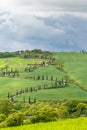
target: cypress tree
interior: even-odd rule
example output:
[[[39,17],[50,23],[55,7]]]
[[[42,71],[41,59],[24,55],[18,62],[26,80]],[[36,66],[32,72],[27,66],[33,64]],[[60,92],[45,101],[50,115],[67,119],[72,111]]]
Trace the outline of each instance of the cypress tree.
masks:
[[[14,99],[13,96],[11,96],[11,100],[13,103]]]
[[[36,98],[34,96],[34,103],[36,103]]]
[[[30,88],[30,92],[34,91],[33,90],[31,86]]]
[[[51,81],[53,81],[53,76],[51,76]]]
[[[25,95],[23,98],[23,103],[25,103]]]
[[[48,80],[48,76],[46,76],[46,80]]]
[[[18,96],[19,92],[18,94],[18,90],[17,89],[16,96]]]
[[[44,74],[42,77],[42,80],[44,80]]]
[[[31,99],[29,95],[29,102],[28,100],[29,104],[31,103]]]
[[[8,91],[8,98],[10,98],[10,93]]]
[[[40,80],[40,77],[39,74],[37,79]]]

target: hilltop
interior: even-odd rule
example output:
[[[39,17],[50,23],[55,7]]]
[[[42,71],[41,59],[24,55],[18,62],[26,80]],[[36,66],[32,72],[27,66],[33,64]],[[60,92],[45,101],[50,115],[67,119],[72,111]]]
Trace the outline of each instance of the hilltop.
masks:
[[[87,75],[86,72],[87,60],[86,62],[87,57],[87,53],[83,52],[55,52],[43,51],[39,49],[34,49],[36,50],[29,51],[29,50],[13,52],[6,52],[0,53],[0,108],[0,128],[5,127],[11,126],[26,125],[33,123],[46,122],[53,121],[57,121],[61,119],[66,119],[78,117],[83,116],[87,116],[87,84],[86,79]],[[32,128],[33,130],[33,126],[37,127],[39,124],[35,124],[37,125],[23,126],[22,128]],[[55,124],[55,128],[59,129],[59,128],[63,129],[63,128],[59,127],[57,127],[58,123],[57,122],[53,124]],[[64,127],[65,129],[65,125],[67,121],[68,122],[70,127],[70,121],[68,121],[70,120],[64,121]],[[46,124],[46,129],[49,128],[50,130],[49,124],[52,125],[50,124],[52,123],[48,123],[48,127]],[[83,123],[81,128],[86,126],[84,126],[83,127]],[[51,127],[54,129],[54,126]],[[40,129],[39,126],[38,130]],[[77,128],[77,126],[74,127]],[[18,129],[20,128],[19,126]]]
[[[87,53],[77,52],[58,52],[54,53],[46,51],[43,51],[39,49],[34,49],[36,50],[29,51],[29,50],[13,52],[6,52],[0,53],[0,80],[1,78],[0,86],[1,90],[0,91],[0,97],[2,98],[11,97],[9,98],[14,98],[14,100],[18,100],[23,101],[23,97],[25,97],[27,101],[30,95],[33,101],[34,97],[38,100],[60,100],[77,98],[80,99],[87,99],[87,94],[86,89],[87,91],[87,84],[86,79],[87,75],[86,72],[87,60],[86,62],[87,57]]]

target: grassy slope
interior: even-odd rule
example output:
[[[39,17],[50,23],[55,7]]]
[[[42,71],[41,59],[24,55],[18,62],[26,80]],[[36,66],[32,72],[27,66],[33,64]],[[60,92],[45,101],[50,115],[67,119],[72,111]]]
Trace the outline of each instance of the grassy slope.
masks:
[[[35,72],[30,72],[28,73],[24,72],[24,68],[28,65],[27,64],[31,63],[33,64],[37,61],[42,61],[38,59],[25,59],[19,58],[15,57],[17,58],[1,58],[0,61],[0,65],[1,65],[0,67],[2,67],[6,65],[7,65],[11,68],[12,66],[12,68],[16,68],[20,71],[20,75],[19,78],[16,78],[0,77],[0,98],[8,97],[7,96],[8,92],[13,93],[11,94],[15,94],[17,90],[23,89],[29,87],[27,88],[32,87],[38,87],[38,85],[42,85],[43,86],[44,84],[48,84],[50,87],[51,82],[47,81],[43,80],[45,81],[39,80],[41,81],[37,81],[26,79],[24,78],[29,76],[30,77],[36,76],[35,77],[37,78],[38,75],[42,76],[43,74],[45,79],[47,75],[50,80],[52,74],[53,77],[54,75],[54,79],[58,78],[59,79],[63,77],[64,75],[64,73],[62,73],[52,66],[46,67],[41,67],[34,71]]]
[[[7,97],[8,92],[12,93],[10,94],[15,94],[17,90],[23,89],[28,87],[28,88],[32,86],[33,87],[35,87],[39,85],[44,85],[45,83],[50,84],[50,83],[46,81],[47,82],[41,81],[35,81],[35,82],[32,80],[23,79],[17,78],[0,78],[0,98],[4,98]]]
[[[52,89],[40,90],[37,92],[30,93],[26,93],[17,97],[15,100],[19,100],[23,101],[23,96],[25,96],[27,102],[30,95],[32,101],[34,99],[34,97],[38,100],[51,100],[62,99],[60,100],[69,99],[77,99],[75,98],[81,99],[85,99],[83,100],[87,99],[87,92],[84,91],[78,87],[73,85],[69,85],[68,87],[62,88]]]
[[[76,119],[73,119],[63,120],[56,122],[45,123],[33,124],[35,125],[22,126],[18,127],[6,128],[0,129],[3,130],[87,130],[87,118],[80,118]]]
[[[62,72],[61,72],[54,67],[52,66],[48,66],[50,67],[41,67],[34,71],[35,72],[25,73],[21,73],[21,76],[24,77],[24,76],[27,77],[25,76],[29,77],[27,76],[35,77],[33,76],[37,77],[39,74],[40,76],[44,75],[45,80],[47,75],[49,80],[50,79],[52,75],[54,78],[54,79],[59,78],[57,79],[62,79],[62,78],[65,74]]]
[[[87,53],[76,53],[70,52],[72,53],[68,52],[70,53],[67,52],[67,53],[62,52],[64,53],[56,53],[54,54],[56,58],[64,62],[65,68],[65,69],[71,77],[79,81],[87,91]]]
[[[38,59],[24,59],[16,57],[17,58],[1,58],[0,61],[0,67],[4,66],[4,65],[8,64],[9,67],[17,68],[19,69],[20,67],[20,78],[1,78],[0,76],[0,98],[2,98],[7,97],[7,93],[10,92],[13,94],[17,92],[15,91],[22,89],[20,88],[33,87],[33,86],[35,87],[41,84],[42,85],[44,85],[46,83],[50,85],[51,83],[52,82],[48,83],[47,81],[36,81],[27,79],[23,79],[27,76],[33,76],[37,77],[38,75],[42,76],[43,75],[48,76],[50,80],[50,76],[53,75],[55,79],[57,77],[58,79],[62,78],[65,74],[59,71],[55,68],[53,66],[45,67],[41,67],[33,72],[27,73],[26,73],[23,71],[27,64],[31,63],[35,63],[37,61],[42,61]],[[87,86],[86,78],[87,76],[86,69],[87,63],[86,58],[87,60],[87,54],[77,53],[54,53],[55,57],[60,60],[63,61],[65,66],[64,66],[66,71],[67,70],[70,76],[74,77],[75,79],[80,81],[84,86],[85,89]],[[86,92],[85,92],[78,87],[70,85],[69,87],[60,89],[44,90],[36,92],[38,93],[26,94],[26,98],[30,95],[32,98],[35,97],[38,99],[53,99],[53,98],[57,99],[74,98],[85,99],[87,98],[86,94],[87,96]],[[18,98],[22,100],[22,95]]]
[[[25,59],[17,57],[14,57],[10,58],[0,58],[0,67],[3,67],[3,65],[7,64],[11,67],[15,67],[13,68],[18,67],[22,67],[26,64],[32,64],[30,63],[34,64],[34,63],[39,61],[43,61],[43,59],[30,59],[32,58],[28,59]]]

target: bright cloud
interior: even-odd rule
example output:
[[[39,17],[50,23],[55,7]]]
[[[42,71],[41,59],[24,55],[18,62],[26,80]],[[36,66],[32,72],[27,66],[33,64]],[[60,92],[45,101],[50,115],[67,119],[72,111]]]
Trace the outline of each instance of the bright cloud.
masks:
[[[67,51],[85,49],[87,48],[86,41],[87,43],[87,4],[86,0],[66,0],[38,0],[0,0],[0,51],[9,51],[25,49],[30,49],[39,48],[47,50],[54,50],[59,51],[63,50]]]

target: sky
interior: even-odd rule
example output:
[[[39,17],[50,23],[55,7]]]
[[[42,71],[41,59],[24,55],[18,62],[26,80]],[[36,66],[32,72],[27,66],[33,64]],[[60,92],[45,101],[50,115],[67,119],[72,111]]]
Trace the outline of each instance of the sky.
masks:
[[[38,49],[54,51],[79,51],[83,49],[87,52],[87,0],[0,0],[0,51],[9,51],[24,50],[28,49],[30,50],[34,49]]]

